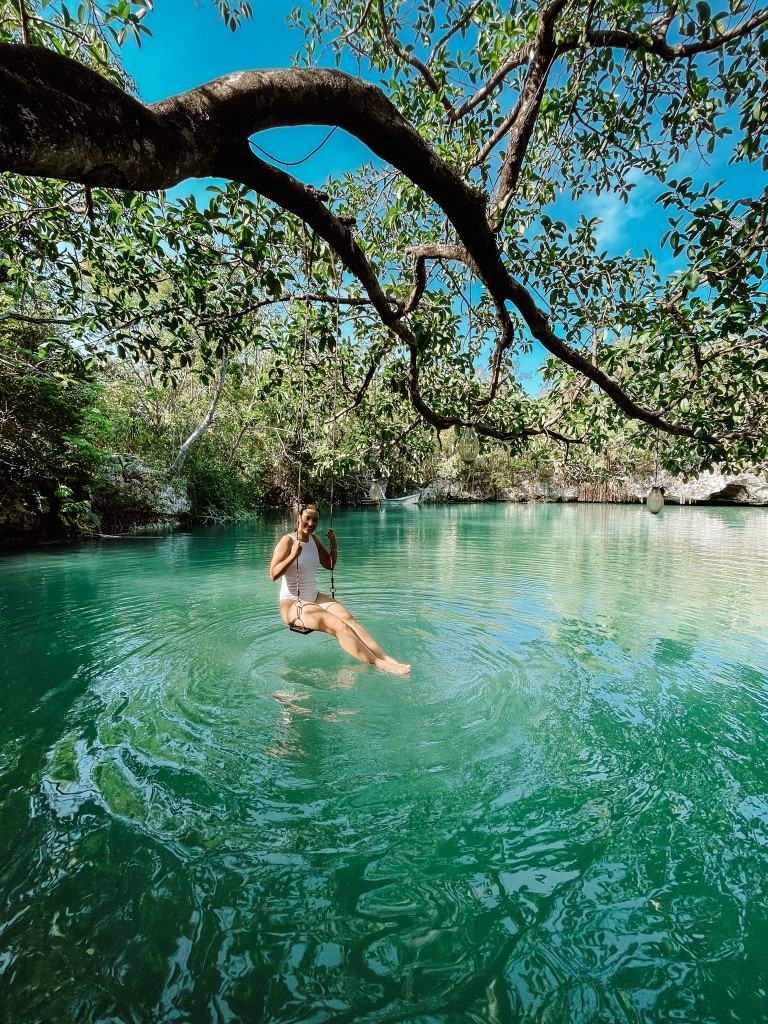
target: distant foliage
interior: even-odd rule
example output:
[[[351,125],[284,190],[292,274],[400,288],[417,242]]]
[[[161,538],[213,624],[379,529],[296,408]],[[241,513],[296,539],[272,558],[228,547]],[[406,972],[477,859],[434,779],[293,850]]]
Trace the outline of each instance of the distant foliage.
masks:
[[[31,534],[46,540],[93,529],[97,523],[88,499],[88,483],[99,455],[86,436],[86,421],[99,393],[94,375],[84,359],[67,343],[34,325],[0,321],[0,502],[0,538]]]

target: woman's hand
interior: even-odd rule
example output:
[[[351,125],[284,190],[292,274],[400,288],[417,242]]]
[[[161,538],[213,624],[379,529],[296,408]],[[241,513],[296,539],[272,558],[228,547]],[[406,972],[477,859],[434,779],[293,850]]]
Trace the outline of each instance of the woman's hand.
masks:
[[[297,538],[287,535],[278,542],[273,553],[269,570],[270,578],[274,581],[281,577],[286,571],[299,557],[303,544]]]

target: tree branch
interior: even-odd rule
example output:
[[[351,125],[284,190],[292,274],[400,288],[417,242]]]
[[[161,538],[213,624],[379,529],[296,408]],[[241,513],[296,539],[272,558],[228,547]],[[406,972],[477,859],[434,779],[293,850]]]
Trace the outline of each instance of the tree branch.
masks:
[[[390,31],[383,0],[378,0],[378,10],[382,28],[385,38],[395,53],[403,62],[416,69],[425,81],[428,87],[440,101],[449,116],[453,113],[453,106],[445,95],[444,91],[432,74],[426,64],[405,49]]]
[[[745,37],[768,21],[768,9],[763,9],[732,29],[707,39],[703,39],[689,43],[667,44],[667,38],[669,23],[660,22],[661,31],[652,33],[651,40],[636,33],[620,29],[587,30],[586,41],[589,46],[612,48],[634,51],[640,49],[653,54],[666,61],[682,61],[703,53],[713,52],[720,49],[728,43]],[[585,42],[575,39],[558,44],[558,52],[562,53],[583,46]]]
[[[382,322],[414,352],[413,338],[397,307],[386,296],[371,265],[346,224],[328,209],[321,193],[258,158],[247,144],[251,134],[268,128],[304,124],[337,124],[366,144],[373,153],[399,169],[438,204],[456,232],[498,308],[508,301],[516,307],[532,335],[551,353],[598,385],[627,415],[678,436],[695,436],[692,428],[669,423],[659,413],[639,406],[612,380],[555,334],[546,316],[523,285],[509,277],[486,212],[484,198],[439,156],[375,86],[339,71],[301,68],[234,73],[147,108],[92,70],[58,54],[35,47],[0,43],[0,170],[112,187],[151,190],[169,187],[189,177],[224,177],[242,183],[302,218],[333,247],[348,270],[361,282]],[[548,8],[535,70],[529,74],[528,115],[516,135],[520,149],[511,144],[496,207],[497,216],[503,209],[538,101],[537,94],[549,63],[553,22],[566,0],[554,0]]]
[[[223,392],[225,380],[229,364],[229,355],[226,348],[211,403],[203,419],[181,446],[174,461],[168,471],[168,478],[176,476],[181,470],[191,449],[212,424]]]
[[[524,85],[510,120],[509,143],[502,167],[496,194],[491,201],[489,219],[499,231],[515,190],[530,139],[536,123],[548,76],[557,53],[554,35],[557,20],[568,0],[550,0],[549,4],[541,11],[534,41],[531,60]]]
[[[450,119],[454,121],[460,120],[486,99],[503,81],[511,71],[529,62],[533,53],[533,43],[512,54],[504,61],[493,75],[465,102],[455,109]]]
[[[426,264],[427,260],[454,260],[462,262],[475,269],[467,251],[463,246],[444,244],[425,244],[414,247],[409,247],[405,251],[413,256],[413,285],[411,293],[403,308],[403,315],[410,313],[417,307],[427,285]]]

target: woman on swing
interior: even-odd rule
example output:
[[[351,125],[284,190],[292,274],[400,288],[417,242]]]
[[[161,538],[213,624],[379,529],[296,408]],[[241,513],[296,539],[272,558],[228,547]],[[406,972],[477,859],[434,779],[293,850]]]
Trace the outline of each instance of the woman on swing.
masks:
[[[317,630],[334,635],[342,648],[358,660],[387,672],[403,675],[410,671],[410,665],[400,663],[388,656],[342,604],[330,596],[318,591],[316,576],[319,565],[328,570],[333,570],[337,559],[337,542],[333,529],[327,531],[330,547],[330,552],[315,534],[319,525],[319,512],[316,505],[309,503],[300,508],[295,532],[283,536],[275,546],[269,570],[272,581],[281,580],[279,607],[281,618],[297,632]]]

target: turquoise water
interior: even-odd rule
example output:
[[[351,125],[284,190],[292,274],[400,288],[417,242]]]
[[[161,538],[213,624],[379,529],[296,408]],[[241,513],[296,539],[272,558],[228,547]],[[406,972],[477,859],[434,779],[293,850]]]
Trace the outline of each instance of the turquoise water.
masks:
[[[327,635],[294,636],[281,624],[265,565],[285,522],[270,518],[246,528],[102,542],[2,557],[0,570],[0,1019],[15,1022],[398,1022],[464,1024],[471,1022],[762,1022],[768,1019],[768,754],[768,511],[669,507],[656,519],[640,507],[498,505],[339,513],[339,593],[388,652],[414,666],[404,679],[353,662]]]

